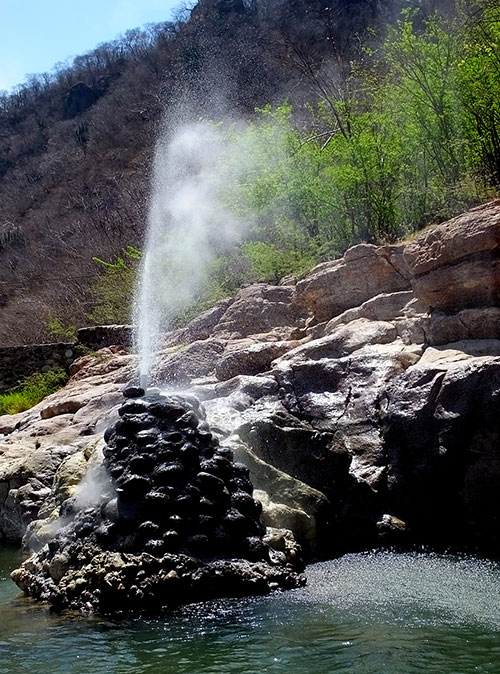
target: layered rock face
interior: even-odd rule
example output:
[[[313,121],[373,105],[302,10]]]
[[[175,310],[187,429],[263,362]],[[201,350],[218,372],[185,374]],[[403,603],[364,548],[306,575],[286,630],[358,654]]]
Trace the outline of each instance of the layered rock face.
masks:
[[[96,491],[92,506],[77,499],[65,499],[60,512],[59,531],[39,552],[32,555],[12,576],[25,593],[64,609],[74,609],[109,614],[158,611],[162,608],[213,597],[265,594],[274,589],[287,589],[303,585],[304,577],[294,572],[302,563],[296,553],[293,564],[282,554],[270,549],[262,540],[266,530],[259,519],[262,505],[252,498],[253,489],[247,467],[234,462],[231,451],[219,447],[209,430],[196,399],[158,396],[150,398],[132,398],[119,408],[120,420],[105,433],[103,472],[88,482],[88,488]]]
[[[301,281],[280,286],[256,285],[242,290],[233,300],[225,301],[180,331],[166,335],[166,347],[158,356],[155,368],[158,383],[169,388],[181,387],[202,401],[213,433],[248,469],[258,497],[263,504],[262,521],[269,527],[292,530],[310,556],[335,554],[347,550],[388,543],[476,546],[481,550],[500,553],[500,429],[499,425],[500,373],[500,202],[491,202],[443,224],[429,228],[408,244],[379,247],[363,244],[348,250],[342,259],[318,265]],[[28,528],[27,541],[46,541],[48,523],[57,516],[63,500],[59,477],[71,460],[83,468],[91,461],[89,448],[116,413],[118,389],[135,374],[133,357],[107,351],[99,360],[83,360],[68,387],[17,419],[0,419],[6,435],[0,446],[0,503],[0,527],[4,533]]]

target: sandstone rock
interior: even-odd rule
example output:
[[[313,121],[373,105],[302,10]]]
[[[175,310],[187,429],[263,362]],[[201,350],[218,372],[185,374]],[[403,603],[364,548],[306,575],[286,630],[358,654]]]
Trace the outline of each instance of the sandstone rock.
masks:
[[[0,481],[3,497],[0,501],[0,537],[14,542],[21,540],[28,524],[37,518],[41,507],[50,494],[53,478],[58,466],[71,450],[66,447],[57,447],[48,452],[42,449],[37,449],[33,446],[30,452],[23,446],[16,447],[20,456],[7,460],[3,460],[0,465]]]
[[[95,438],[82,448],[64,459],[56,471],[50,493],[43,503],[38,512],[38,518],[30,523],[23,538],[23,549],[28,550],[37,550],[50,541],[58,530],[67,523],[67,518],[60,517],[60,507],[65,501],[74,497],[79,507],[90,507],[94,502],[102,486],[102,478],[100,472],[103,457],[102,453],[103,441],[99,438]],[[96,466],[97,470],[91,472]]]
[[[17,414],[11,415],[0,415],[0,437],[3,435],[7,435],[13,432],[21,421],[27,415],[23,412]]]
[[[300,307],[292,303],[295,292],[295,286],[273,286],[265,284],[255,284],[239,291],[233,302],[226,311],[213,332],[216,337],[225,337],[238,338],[268,332],[275,328],[282,328],[284,337],[297,329],[306,316],[306,312]]]
[[[263,508],[261,518],[266,527],[281,529],[285,528],[293,532],[294,537],[304,545],[309,544],[308,549],[316,547],[317,535],[317,531],[314,520],[303,510],[279,503],[272,502],[265,491],[256,491],[255,496],[262,504]]]
[[[372,321],[361,318],[345,325],[341,324],[335,328],[326,336],[309,342],[290,351],[278,361],[282,363],[289,360],[304,359],[317,360],[323,358],[333,359],[348,355],[367,345],[386,344],[394,341],[397,337],[396,327],[392,323],[385,321]]]
[[[42,419],[50,419],[56,416],[67,414],[73,414],[90,404],[91,402],[95,410],[97,400],[103,395],[110,393],[115,393],[121,389],[118,385],[108,384],[100,384],[95,379],[92,386],[90,382],[86,382],[79,387],[75,386],[70,387],[66,387],[44,399],[37,407]],[[117,400],[111,396],[111,401]]]
[[[474,209],[441,225],[434,227],[420,235],[416,240],[405,247],[404,254],[405,260],[412,278],[412,286],[417,297],[432,308],[448,311],[456,311],[461,309],[497,305],[500,300],[500,201],[494,201]]]
[[[167,335],[164,345],[166,347],[182,344],[188,344],[193,342],[207,339],[211,337],[217,325],[233,301],[232,299],[220,300],[213,308],[212,307],[195,318],[185,327],[177,330]]]
[[[190,385],[193,380],[207,375],[214,372],[217,360],[221,357],[224,350],[224,342],[214,339],[192,342],[185,347],[163,355],[155,366],[154,381],[175,388],[182,388]]]
[[[293,348],[299,345],[299,341],[282,341],[249,343],[249,340],[238,340],[225,350],[223,355],[216,365],[215,374],[219,380],[226,380],[239,375],[255,375],[269,369],[271,362]]]
[[[99,396],[91,399],[73,415],[73,423],[82,427],[80,434],[88,435],[101,433],[109,426],[117,420],[117,410],[121,400],[121,393],[119,389],[114,388],[108,392],[104,392]]]
[[[500,334],[500,307],[484,307],[480,309],[465,309],[456,313],[449,314],[436,310],[422,321],[422,326],[428,343],[433,346],[465,340],[479,340],[496,339]]]
[[[39,511],[47,499],[57,470],[65,458],[80,450],[89,442],[89,438],[81,437],[81,433],[88,434],[90,425],[94,430],[107,420],[109,412],[106,406],[115,403],[114,393],[121,387],[113,381],[122,377],[127,367],[117,367],[102,375],[101,363],[96,362],[95,368],[89,366],[86,376],[72,380],[60,391],[50,396],[30,410],[16,416],[16,424],[9,434],[0,439],[0,484],[7,485],[8,495],[0,504],[0,538],[7,538],[14,541],[20,541],[28,525],[38,518]],[[80,409],[76,415],[63,412],[69,399]],[[46,408],[50,418],[41,418],[40,412]],[[132,360],[130,356],[122,357],[129,366]],[[18,490],[24,486],[28,488],[28,494]],[[56,416],[49,415],[57,412]]]
[[[401,247],[386,247],[379,249],[375,246],[362,244],[347,251],[342,259],[317,266],[308,276],[297,284],[296,306],[313,315],[315,324],[327,321],[349,309],[358,306],[376,295],[408,290],[410,286],[409,277],[402,272],[401,265],[394,265],[394,259],[401,257]]]
[[[53,402],[46,404],[40,411],[41,419],[49,419],[55,416],[69,414],[76,412],[87,404],[88,400],[82,397],[74,396],[69,396],[64,399],[59,398]]]
[[[428,347],[419,362],[419,366],[429,366],[427,365],[448,367],[459,361],[470,360],[474,360],[479,357],[490,356],[500,356],[500,340],[465,340],[449,344],[445,344],[438,347]]]
[[[113,381],[121,383],[125,383],[132,377],[133,373],[134,358],[120,348],[109,347],[99,350],[96,354],[83,356],[75,361],[70,368],[70,373],[72,382],[79,381],[96,377],[105,377],[107,381]]]
[[[412,291],[402,291],[400,292],[379,294],[363,303],[358,307],[347,310],[324,325],[323,330],[323,334],[319,334],[317,329],[321,326],[315,326],[310,329],[310,333],[316,338],[329,334],[335,330],[339,325],[346,324],[359,319],[367,319],[373,321],[392,321],[399,317],[417,313],[417,308],[414,303],[415,297]]]

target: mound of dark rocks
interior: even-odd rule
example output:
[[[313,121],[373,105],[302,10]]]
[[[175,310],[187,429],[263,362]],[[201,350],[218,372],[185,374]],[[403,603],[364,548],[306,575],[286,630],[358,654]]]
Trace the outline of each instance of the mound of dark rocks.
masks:
[[[262,540],[266,530],[259,518],[262,505],[251,497],[253,489],[247,467],[234,461],[231,451],[219,446],[204,418],[204,412],[195,398],[154,394],[144,398],[142,389],[130,388],[125,391],[126,400],[119,411],[120,420],[105,433],[104,465],[110,479],[94,506],[80,509],[74,499],[66,500],[61,509],[61,528],[51,541],[13,572],[12,578],[27,595],[50,603],[59,609],[73,609],[111,615],[135,613],[154,613],[166,607],[218,597],[266,594],[273,590],[295,588],[305,583],[300,558],[286,559],[269,548]]]

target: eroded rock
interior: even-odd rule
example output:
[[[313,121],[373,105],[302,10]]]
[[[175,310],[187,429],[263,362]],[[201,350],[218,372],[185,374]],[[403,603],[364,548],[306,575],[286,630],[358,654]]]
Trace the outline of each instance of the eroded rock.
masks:
[[[445,223],[434,227],[420,235],[415,241],[407,245],[404,250],[404,257],[412,279],[413,290],[419,299],[434,309],[454,312],[466,308],[497,306],[500,300],[500,201],[494,201],[476,208]]]
[[[110,479],[102,484],[94,503],[78,504],[77,498],[69,498],[60,505],[61,530],[38,552],[34,554],[11,576],[27,595],[52,603],[57,608],[113,614],[153,612],[179,604],[215,597],[267,593],[274,589],[298,587],[306,581],[297,571],[302,563],[297,554],[282,558],[272,554],[263,540],[265,529],[259,518],[262,506],[252,496],[253,489],[247,468],[234,460],[230,449],[219,447],[203,417],[203,412],[195,398],[157,397],[128,399],[119,410],[120,419],[106,434],[107,444],[104,448],[104,466]]]
[[[347,310],[360,305],[376,295],[409,290],[410,282],[402,264],[402,247],[388,246],[380,248],[366,244],[360,244],[347,251],[342,259],[329,263],[323,263],[311,271],[306,278],[297,284],[296,306],[313,315],[315,324],[327,321]]]

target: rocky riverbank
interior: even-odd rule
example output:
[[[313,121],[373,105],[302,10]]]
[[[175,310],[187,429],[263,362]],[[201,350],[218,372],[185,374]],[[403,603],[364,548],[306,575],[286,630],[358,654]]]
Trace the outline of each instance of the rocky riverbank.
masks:
[[[203,402],[208,422],[221,445],[249,468],[256,496],[263,505],[262,521],[272,529],[292,530],[310,557],[388,543],[474,546],[484,551],[500,553],[500,413],[500,202],[492,202],[441,225],[431,227],[410,243],[379,247],[363,244],[348,250],[341,259],[319,265],[302,280],[287,279],[279,286],[259,284],[242,289],[233,300],[224,301],[182,330],[167,335],[155,368],[157,383],[187,392]],[[38,546],[52,536],[63,502],[72,495],[89,466],[99,462],[98,449],[105,427],[116,421],[123,387],[134,379],[136,360],[123,349],[109,348],[75,362],[68,386],[25,413],[0,419],[0,536]]]
[[[260,521],[261,503],[253,498],[248,468],[235,462],[231,451],[219,447],[204,419],[204,413],[196,399],[176,396],[144,395],[143,389],[129,388],[124,392],[129,399],[118,409],[120,419],[104,433],[103,459],[96,465],[100,468],[87,476],[86,488],[62,504],[54,534],[45,546],[30,556],[11,577],[30,596],[50,603],[59,609],[70,609],[114,615],[158,612],[164,608],[216,597],[266,594],[273,590],[301,587],[306,579],[297,572],[304,568],[297,547],[288,551],[271,549],[265,542],[266,528]]]

